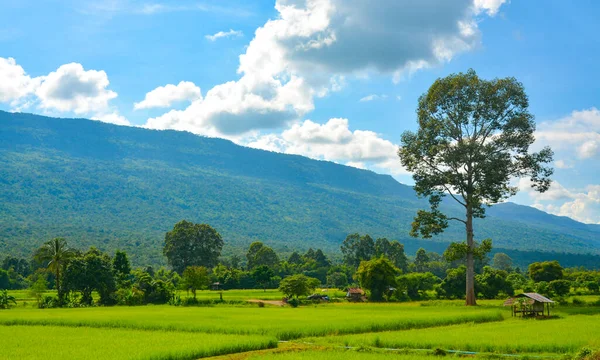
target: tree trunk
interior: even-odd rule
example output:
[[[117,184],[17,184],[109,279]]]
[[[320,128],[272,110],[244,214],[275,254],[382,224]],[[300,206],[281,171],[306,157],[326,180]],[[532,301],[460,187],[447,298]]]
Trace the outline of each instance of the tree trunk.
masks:
[[[467,242],[468,248],[466,266],[467,266],[466,277],[466,306],[473,306],[477,305],[476,300],[474,286],[474,258],[473,254],[474,246],[473,219],[472,213],[469,207],[467,211],[466,227],[467,237]]]
[[[59,305],[63,306],[62,305],[62,296],[60,286],[60,265],[57,265],[56,272],[56,280],[55,278],[57,293],[58,301]]]

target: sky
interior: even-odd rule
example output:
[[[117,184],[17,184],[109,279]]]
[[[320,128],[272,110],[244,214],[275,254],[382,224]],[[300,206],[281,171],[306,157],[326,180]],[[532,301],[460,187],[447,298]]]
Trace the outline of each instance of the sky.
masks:
[[[89,118],[121,125],[189,131],[200,135],[225,138],[242,145],[330,161],[392,175],[401,183],[412,184],[411,176],[401,166],[396,154],[401,133],[418,128],[415,111],[418,99],[437,78],[473,68],[481,78],[514,77],[524,84],[537,125],[535,149],[550,145],[555,152],[553,186],[543,195],[531,190],[528,179],[518,181],[521,192],[509,200],[588,223],[600,223],[600,99],[600,23],[597,19],[600,4],[592,0],[565,1],[471,0],[223,0],[219,1],[115,0],[0,0],[0,109],[64,117]]]

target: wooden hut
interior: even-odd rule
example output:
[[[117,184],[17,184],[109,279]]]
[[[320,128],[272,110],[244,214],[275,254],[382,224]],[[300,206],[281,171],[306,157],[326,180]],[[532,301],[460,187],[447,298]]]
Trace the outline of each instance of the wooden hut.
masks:
[[[523,293],[508,299],[504,302],[504,306],[512,306],[512,316],[544,316],[547,308],[547,316],[550,316],[550,305],[555,302],[537,293]]]
[[[365,294],[363,290],[359,288],[348,288],[347,295],[346,293],[346,298],[350,301],[358,302],[367,300],[366,299]]]
[[[222,284],[219,282],[215,282],[211,284],[211,290],[215,291],[219,291],[223,290]]]

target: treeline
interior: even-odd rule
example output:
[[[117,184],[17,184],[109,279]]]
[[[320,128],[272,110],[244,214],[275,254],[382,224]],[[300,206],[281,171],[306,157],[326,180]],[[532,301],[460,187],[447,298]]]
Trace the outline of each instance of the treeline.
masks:
[[[171,268],[132,268],[127,253],[122,251],[109,254],[92,247],[85,251],[70,248],[65,239],[57,238],[45,243],[28,259],[7,256],[1,263],[0,276],[0,289],[29,289],[36,298],[40,307],[105,305],[180,304],[195,303],[197,290],[213,288],[218,290],[280,288],[283,294],[290,297],[308,295],[318,286],[336,288],[361,287],[367,291],[371,301],[402,301],[439,298],[444,299],[465,298],[466,268],[461,260],[448,261],[448,253],[440,254],[419,249],[414,257],[409,258],[405,253],[403,244],[383,238],[374,239],[368,235],[350,234],[340,247],[342,258],[340,262],[333,261],[320,249],[310,249],[304,253],[294,252],[285,257],[261,242],[253,242],[243,256],[220,257],[224,241],[218,232],[208,225],[181,221],[166,233],[163,251]],[[476,262],[476,292],[479,298],[491,299],[512,296],[516,291],[537,292],[550,296],[562,297],[570,293],[598,293],[600,285],[600,272],[576,268],[563,269],[557,261],[536,262],[523,269],[514,266],[511,258],[503,253],[496,253],[491,260],[485,255]],[[175,290],[188,290],[193,296],[180,300]],[[57,296],[45,295],[46,289],[57,289]]]

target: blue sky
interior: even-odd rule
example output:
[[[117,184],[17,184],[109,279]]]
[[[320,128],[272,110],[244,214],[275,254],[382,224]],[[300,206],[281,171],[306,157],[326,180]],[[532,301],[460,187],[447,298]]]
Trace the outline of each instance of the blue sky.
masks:
[[[92,118],[117,124],[185,130],[202,135],[224,137],[243,145],[334,161],[393,175],[401,182],[411,183],[410,175],[401,168],[394,152],[402,131],[416,129],[415,111],[417,100],[437,77],[473,68],[484,78],[513,76],[523,83],[530,98],[530,108],[538,123],[537,146],[550,145],[556,150],[555,183],[550,191],[541,195],[527,190],[527,180],[520,181],[523,191],[511,200],[589,223],[600,223],[600,182],[598,178],[600,150],[600,66],[600,23],[596,19],[600,6],[594,1],[423,0],[419,1],[381,0],[377,2],[357,0],[189,1],[104,0],[56,1],[0,1],[0,109],[39,113],[54,116]]]

